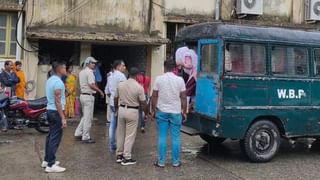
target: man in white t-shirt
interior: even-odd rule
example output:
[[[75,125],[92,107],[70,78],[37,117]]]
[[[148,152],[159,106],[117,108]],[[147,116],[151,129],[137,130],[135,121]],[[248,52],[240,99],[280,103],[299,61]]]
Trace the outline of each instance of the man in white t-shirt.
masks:
[[[181,117],[183,116],[185,120],[187,116],[187,103],[185,83],[181,77],[177,76],[172,72],[176,65],[176,63],[171,59],[164,61],[165,74],[157,77],[155,81],[153,93],[152,98],[152,115],[156,117],[157,122],[158,126],[158,153],[159,157],[157,163],[156,161],[154,165],[158,167],[164,167],[166,159],[167,139],[168,131],[170,128],[171,132],[172,152],[172,164],[174,167],[178,167],[181,165],[180,156],[180,130],[183,118]]]

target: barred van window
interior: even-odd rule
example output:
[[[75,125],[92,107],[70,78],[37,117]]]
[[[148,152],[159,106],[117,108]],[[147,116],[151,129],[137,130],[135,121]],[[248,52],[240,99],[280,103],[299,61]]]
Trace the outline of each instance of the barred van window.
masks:
[[[279,76],[283,75],[288,76],[307,76],[309,71],[308,60],[308,53],[307,48],[294,47],[290,47],[272,46],[271,59],[272,57],[272,73]]]
[[[212,44],[207,44],[209,45],[203,45],[201,49],[201,71],[207,73],[217,73],[218,69],[217,53],[217,49],[216,45]]]
[[[266,47],[262,45],[258,44],[236,43],[226,43],[225,48],[225,69],[226,73],[230,74],[257,75],[261,75],[266,74]]]
[[[314,50],[314,54],[315,60],[314,58],[315,64],[315,72],[316,76],[320,76],[320,49],[316,49]]]

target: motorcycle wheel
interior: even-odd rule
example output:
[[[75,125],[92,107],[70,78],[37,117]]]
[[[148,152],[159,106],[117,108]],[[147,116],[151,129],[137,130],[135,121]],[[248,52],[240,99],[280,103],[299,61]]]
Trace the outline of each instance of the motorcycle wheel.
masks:
[[[48,133],[49,131],[49,123],[47,117],[47,113],[46,112],[42,113],[39,117],[39,120],[37,125],[35,127],[36,130],[41,133]]]

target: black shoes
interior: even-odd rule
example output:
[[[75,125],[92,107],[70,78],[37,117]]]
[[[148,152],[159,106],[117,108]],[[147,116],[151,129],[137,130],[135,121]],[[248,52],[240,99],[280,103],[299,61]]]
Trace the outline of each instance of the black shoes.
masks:
[[[123,160],[125,158],[121,155],[117,155],[116,161],[117,163],[121,163]]]
[[[132,165],[136,164],[136,160],[132,159],[133,158],[127,159],[122,156],[124,155],[117,155],[116,160],[117,163],[119,163],[124,166]]]
[[[124,158],[121,163],[121,165],[125,166],[132,165],[136,164],[136,160],[132,159],[126,159]]]
[[[87,140],[82,140],[82,143],[87,144],[92,144],[96,143],[93,139],[89,139]]]

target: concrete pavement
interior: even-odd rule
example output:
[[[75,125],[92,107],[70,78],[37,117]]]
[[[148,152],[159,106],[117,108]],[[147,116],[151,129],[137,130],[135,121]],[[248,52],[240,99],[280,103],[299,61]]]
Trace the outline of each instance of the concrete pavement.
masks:
[[[69,127],[65,130],[62,144],[59,150],[57,157],[67,169],[66,173],[56,174],[46,174],[40,167],[44,152],[45,135],[39,133],[32,129],[25,129],[22,131],[12,131],[0,134],[0,180],[25,179],[39,180],[46,179],[59,179],[63,180],[80,179],[161,179],[319,179],[320,175],[318,168],[320,165],[320,149],[314,147],[310,150],[302,143],[293,148],[287,143],[282,146],[279,154],[271,163],[257,164],[251,163],[242,155],[237,141],[228,141],[217,147],[208,148],[205,142],[198,137],[191,137],[186,135],[182,135],[182,158],[183,166],[180,168],[172,168],[169,163],[166,168],[162,169],[153,167],[153,162],[156,158],[156,147],[157,135],[155,122],[148,123],[146,134],[138,134],[134,148],[133,156],[137,160],[137,164],[133,166],[123,167],[115,162],[115,155],[108,152],[105,121],[100,119],[94,122],[92,130],[93,137],[98,142],[95,144],[84,144],[74,140],[73,135],[77,122],[73,122],[69,123]]]

